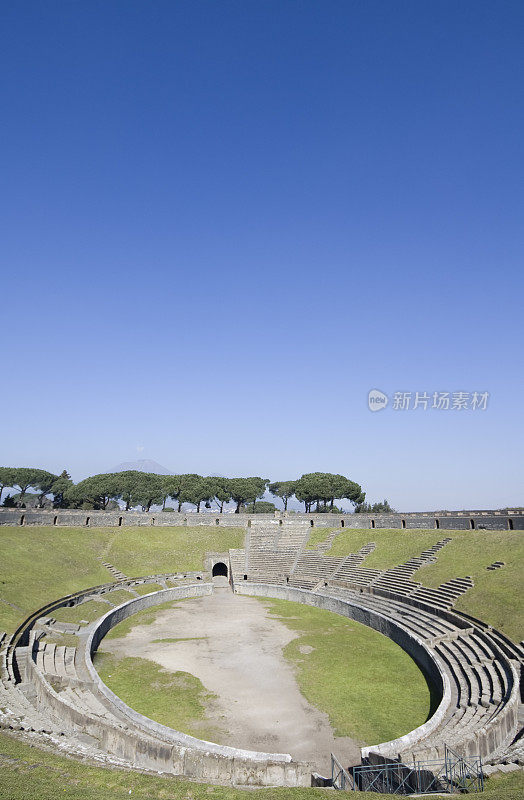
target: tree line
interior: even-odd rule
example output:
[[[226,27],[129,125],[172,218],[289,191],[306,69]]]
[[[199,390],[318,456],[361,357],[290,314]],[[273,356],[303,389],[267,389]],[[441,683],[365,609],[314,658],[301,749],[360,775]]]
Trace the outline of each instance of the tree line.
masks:
[[[305,505],[306,513],[315,512],[341,511],[335,505],[335,500],[347,499],[357,508],[365,502],[365,495],[360,485],[341,475],[328,473],[308,473],[295,480],[272,482],[268,479],[257,477],[226,478],[222,477],[205,477],[197,474],[161,475],[136,471],[127,471],[94,475],[75,484],[66,469],[59,476],[41,469],[0,467],[0,502],[5,489],[15,489],[16,496],[6,495],[3,506],[24,507],[32,488],[31,498],[36,497],[37,508],[51,504],[55,508],[75,508],[107,510],[123,503],[126,510],[139,507],[148,512],[153,505],[160,505],[164,511],[182,508],[183,504],[191,504],[199,513],[202,507],[215,508],[222,513],[226,504],[235,503],[235,514],[244,510],[265,511],[271,510],[271,503],[259,502],[267,490],[276,498],[280,498],[286,511],[292,496]],[[175,506],[167,505],[171,501]]]

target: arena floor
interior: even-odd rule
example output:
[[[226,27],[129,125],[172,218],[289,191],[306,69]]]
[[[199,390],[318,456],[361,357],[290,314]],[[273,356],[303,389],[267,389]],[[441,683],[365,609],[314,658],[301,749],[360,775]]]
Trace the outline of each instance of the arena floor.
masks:
[[[359,747],[348,737],[335,737],[327,716],[308,703],[299,690],[291,664],[284,658],[282,650],[297,635],[280,620],[273,618],[263,604],[255,599],[233,594],[229,588],[216,589],[213,595],[182,602],[174,608],[159,612],[154,624],[136,626],[124,638],[104,640],[102,649],[120,656],[135,656],[148,659],[173,672],[185,671],[199,678],[206,689],[217,697],[209,703],[207,710],[209,722],[221,730],[220,744],[268,752],[287,752],[297,759],[311,761],[320,772],[330,768],[330,752],[343,754],[345,759],[359,761]],[[176,639],[180,641],[159,642],[158,639]]]

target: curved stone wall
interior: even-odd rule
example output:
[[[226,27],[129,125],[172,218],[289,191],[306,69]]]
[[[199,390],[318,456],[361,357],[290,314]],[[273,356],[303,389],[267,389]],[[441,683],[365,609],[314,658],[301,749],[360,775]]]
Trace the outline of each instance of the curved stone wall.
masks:
[[[360,606],[355,603],[298,589],[273,585],[249,584],[238,589],[238,593],[291,600],[316,607],[351,618],[376,630],[394,641],[412,657],[431,680],[441,698],[438,708],[429,720],[417,729],[394,741],[367,748],[386,755],[392,755],[413,747],[439,726],[450,704],[451,692],[449,679],[440,661],[421,640],[396,622]],[[92,662],[92,658],[104,636],[118,623],[141,610],[172,600],[209,594],[214,590],[210,583],[180,587],[156,592],[129,601],[118,607],[109,611],[94,624],[85,644],[82,656],[94,687],[105,699],[127,717],[132,724],[147,736],[157,737],[178,747],[187,748],[207,758],[211,755],[219,759],[240,759],[265,766],[269,762],[292,763],[290,754],[263,753],[221,746],[194,738],[153,721],[130,708],[101,681]]]
[[[157,591],[129,601],[109,611],[97,621],[86,641],[84,652],[85,666],[97,690],[130,719],[133,723],[147,732],[156,734],[178,745],[224,757],[249,759],[257,762],[269,760],[288,763],[292,761],[290,754],[274,754],[244,750],[215,744],[189,736],[153,721],[130,708],[102,682],[93,664],[92,658],[104,636],[116,625],[125,619],[140,611],[166,602],[212,594],[214,585],[208,584],[192,585]]]
[[[419,609],[397,597],[393,599],[348,591],[335,597],[326,590],[312,591],[280,584],[240,582],[234,586],[239,594],[286,599],[318,607],[361,622],[391,638],[415,660],[439,692],[440,702],[436,711],[427,722],[398,739],[361,749],[364,757],[372,751],[387,757],[430,758],[440,755],[438,738],[443,726],[445,741],[466,756],[491,754],[512,739],[516,731],[519,701],[518,677],[512,657],[513,650],[487,626],[467,627],[471,620],[457,613],[449,614],[449,634],[431,639],[421,632],[432,613],[427,609]],[[78,661],[79,679],[72,682],[92,694],[94,702],[107,709],[108,717],[91,713],[55,690],[37,664],[39,643],[32,628],[39,617],[61,606],[73,605],[88,596],[121,587],[120,582],[89,589],[47,605],[31,616],[16,633],[9,651],[12,664],[18,664],[17,680],[32,686],[35,694],[34,703],[38,711],[74,735],[83,732],[94,738],[103,750],[123,760],[124,765],[159,770],[198,779],[248,785],[306,786],[310,783],[311,765],[293,761],[289,754],[270,754],[227,747],[199,740],[150,720],[129,707],[102,682],[92,663],[92,656],[106,633],[119,622],[140,610],[171,600],[210,594],[214,589],[211,583],[187,584],[137,597],[110,610],[78,634],[79,642],[75,657]],[[498,699],[481,700],[466,711],[462,720],[452,715],[463,677],[456,674],[460,667],[452,664],[439,648],[442,640],[456,644],[463,639],[465,648],[472,630],[486,649],[486,656],[499,676],[500,688],[492,681],[492,693],[498,692]],[[400,606],[409,612],[405,622],[393,611]],[[408,620],[418,613],[422,621],[420,629]],[[16,689],[14,677],[8,675],[9,689]],[[133,579],[129,582],[155,581],[157,575],[146,579]],[[463,725],[468,713],[471,725]]]
[[[52,719],[59,722],[63,731],[71,733],[81,731],[99,742],[104,750],[127,762],[127,766],[181,775],[194,779],[253,786],[279,785],[284,786],[311,786],[311,765],[293,760],[288,753],[264,753],[223,746],[197,739],[162,725],[140,714],[129,707],[102,682],[92,663],[92,657],[99,643],[110,629],[129,616],[151,606],[188,597],[197,597],[212,593],[213,585],[207,582],[180,586],[140,596],[112,609],[86,628],[87,634],[79,644],[78,651],[79,668],[89,677],[89,683],[83,681],[95,698],[102,698],[114,713],[109,715],[110,719],[87,714],[59,696],[37,665],[33,656],[35,641],[32,625],[41,615],[39,610],[30,618],[29,627],[19,634],[14,659],[18,665],[19,677],[24,684],[30,683],[35,693],[34,703],[40,712],[50,714]],[[75,596],[60,599],[44,608],[46,612],[68,605],[79,597]],[[86,590],[81,596],[91,596],[94,590]],[[120,583],[111,585],[113,589],[121,587]]]
[[[5,664],[5,671],[9,679],[17,679],[17,664],[14,655],[15,648],[27,646],[32,627],[39,618],[45,615],[49,615],[54,611],[65,606],[72,607],[79,604],[87,597],[93,595],[103,595],[115,590],[115,583],[107,583],[79,591],[50,602],[33,613],[20,624],[12,636],[3,657]],[[192,571],[184,573],[163,573],[144,577],[130,578],[118,581],[118,588],[127,588],[139,585],[177,578],[181,576],[185,577],[189,575],[199,580],[203,579],[203,572]]]

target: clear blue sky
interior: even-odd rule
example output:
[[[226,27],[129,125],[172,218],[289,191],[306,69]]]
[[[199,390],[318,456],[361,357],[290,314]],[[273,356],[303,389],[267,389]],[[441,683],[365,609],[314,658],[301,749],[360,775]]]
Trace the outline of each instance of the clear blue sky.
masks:
[[[293,478],[307,471],[338,471],[361,483],[372,501],[386,496],[399,509],[485,508],[524,503],[523,484],[523,75],[524,3],[494,1],[255,0],[48,2],[3,3],[1,60],[2,284],[2,463],[70,470],[75,480],[135,458],[152,458],[176,471]],[[487,411],[368,411],[367,392],[374,387],[384,391],[490,391]]]

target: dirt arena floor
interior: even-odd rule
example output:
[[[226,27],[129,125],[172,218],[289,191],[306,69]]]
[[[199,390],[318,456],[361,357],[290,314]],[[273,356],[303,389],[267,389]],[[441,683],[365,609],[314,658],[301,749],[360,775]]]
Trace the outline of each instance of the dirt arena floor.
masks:
[[[345,764],[359,761],[359,747],[348,737],[335,737],[327,716],[307,702],[298,688],[292,667],[283,656],[283,647],[298,635],[287,628],[282,621],[272,618],[263,604],[256,599],[233,594],[230,589],[217,586],[213,595],[184,601],[174,608],[160,611],[154,624],[135,626],[128,635],[120,639],[104,640],[101,649],[123,656],[134,656],[151,660],[171,671],[185,671],[199,678],[205,688],[217,696],[207,709],[208,720],[222,731],[219,744],[268,752],[290,753],[295,759],[309,761],[324,775],[330,768],[330,753],[335,752]],[[153,642],[163,638],[181,639],[175,642]]]

